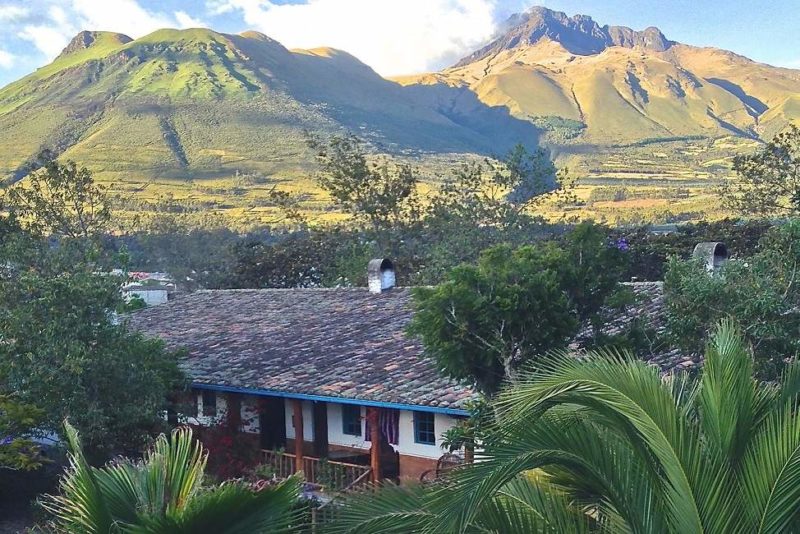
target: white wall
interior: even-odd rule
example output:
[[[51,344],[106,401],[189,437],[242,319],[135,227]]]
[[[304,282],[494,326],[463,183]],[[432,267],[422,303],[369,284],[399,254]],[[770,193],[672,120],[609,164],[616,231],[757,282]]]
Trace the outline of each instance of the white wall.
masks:
[[[313,418],[313,409],[311,401],[302,401],[303,425],[303,440],[311,443],[314,439]],[[286,399],[285,403],[286,435],[286,439],[295,439],[295,431],[293,423],[293,412],[294,400],[290,399]]]
[[[203,405],[202,392],[198,391],[196,396],[197,398],[197,418],[189,418],[189,423],[196,424],[203,426],[211,426],[218,422],[225,414],[227,410],[227,407],[225,395],[220,392],[212,391],[212,393],[216,394],[216,416],[207,416],[203,415]]]
[[[124,297],[129,300],[135,297],[141,298],[147,306],[151,306],[163,304],[168,302],[168,289],[155,289],[149,288],[147,289],[125,290],[123,293]]]
[[[414,418],[415,412],[401,409],[399,419],[399,434],[398,445],[392,447],[400,454],[428,458],[437,459],[445,452],[441,447],[442,442],[441,435],[456,424],[456,419],[445,414],[435,414],[434,419],[436,438],[436,445],[429,445],[416,443],[414,437]],[[366,407],[361,406],[361,436],[355,436],[346,435],[342,431],[342,404],[328,403],[328,442],[332,444],[360,449],[369,449],[372,444],[364,439],[366,412]]]
[[[437,459],[446,452],[441,447],[442,442],[441,435],[456,424],[456,419],[448,415],[438,413],[434,414],[434,421],[436,440],[436,445],[419,444],[415,442],[414,427],[414,416],[417,412],[401,410],[399,420],[399,442],[396,450],[401,454],[426,458]]]
[[[254,396],[246,396],[242,398],[241,405],[241,412],[242,428],[244,432],[251,433],[260,433],[260,422],[258,404],[258,398]]]
[[[372,444],[364,439],[366,408],[361,406],[361,429],[360,436],[347,435],[343,433],[342,410],[343,404],[327,403],[328,427],[328,438],[329,444],[344,446],[360,449],[369,449]]]

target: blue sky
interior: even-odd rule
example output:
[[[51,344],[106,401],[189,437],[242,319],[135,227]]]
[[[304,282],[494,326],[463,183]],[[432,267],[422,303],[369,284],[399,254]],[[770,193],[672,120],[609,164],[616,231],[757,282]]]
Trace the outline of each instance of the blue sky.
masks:
[[[260,30],[290,47],[334,46],[352,53],[384,75],[411,73],[437,69],[450,64],[490,39],[499,24],[511,14],[536,4],[573,14],[588,14],[601,24],[624,25],[638,29],[657,25],[668,38],[689,44],[726,48],[760,61],[800,69],[800,0],[747,1],[743,0],[550,0],[535,2],[524,0],[204,0],[196,1],[150,0],[0,0],[0,87],[52,60],[75,33],[83,29],[111,30],[138,37],[162,27],[208,26],[219,31],[236,33],[249,29]]]

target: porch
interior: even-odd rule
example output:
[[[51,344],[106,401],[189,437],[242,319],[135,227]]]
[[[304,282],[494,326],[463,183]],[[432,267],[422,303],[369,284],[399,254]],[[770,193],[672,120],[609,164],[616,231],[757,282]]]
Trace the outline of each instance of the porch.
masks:
[[[442,455],[439,436],[457,422],[453,415],[421,410],[405,410],[397,408],[274,396],[250,395],[243,392],[220,391],[209,388],[196,388],[192,401],[195,423],[202,427],[223,423],[236,431],[237,437],[233,439],[251,441],[259,462],[266,465],[269,473],[281,478],[301,472],[308,483],[336,492],[349,486],[389,479],[397,482],[417,480],[437,469],[437,462]]]
[[[286,478],[298,472],[302,472],[305,481],[325,493],[334,493],[348,490],[370,482],[372,478],[372,468],[368,465],[362,465],[309,456],[302,456],[300,469],[295,454],[279,451],[261,450],[262,463],[271,467],[276,477],[281,478]]]

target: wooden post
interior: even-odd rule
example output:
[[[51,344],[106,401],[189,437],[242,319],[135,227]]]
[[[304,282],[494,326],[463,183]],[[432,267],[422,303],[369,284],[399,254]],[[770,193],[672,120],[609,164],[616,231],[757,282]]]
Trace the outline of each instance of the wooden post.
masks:
[[[297,472],[302,471],[304,466],[303,455],[304,435],[303,418],[302,401],[298,399],[293,399],[293,423],[295,431],[295,471]]]
[[[228,393],[226,397],[227,421],[232,431],[238,433],[241,429],[242,425],[241,410],[241,400],[238,394],[232,393]]]
[[[379,422],[379,408],[367,407],[367,418],[370,425],[370,438],[371,442],[370,457],[370,464],[372,471],[372,482],[379,482],[381,479],[381,459],[380,440],[381,434]]]

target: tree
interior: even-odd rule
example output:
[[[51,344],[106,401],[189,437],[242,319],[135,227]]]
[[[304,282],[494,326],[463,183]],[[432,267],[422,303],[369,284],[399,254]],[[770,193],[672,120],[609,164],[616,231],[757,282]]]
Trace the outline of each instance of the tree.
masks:
[[[371,227],[376,229],[389,226],[408,219],[418,210],[416,191],[418,178],[410,165],[395,163],[386,158],[369,158],[362,140],[351,134],[344,136],[334,136],[326,143],[309,136],[309,145],[317,151],[317,160],[322,171],[316,177],[318,185],[328,192],[337,205],[359,220],[367,222]]]
[[[768,380],[774,380],[779,376],[787,360],[800,353],[800,289],[797,282],[800,268],[800,221],[793,221],[785,225],[771,229],[762,239],[756,252],[744,261],[729,261],[715,273],[708,273],[701,261],[670,259],[665,277],[666,313],[666,335],[673,344],[688,353],[699,353],[709,333],[720,319],[729,318],[738,324],[748,342],[752,344],[759,376]]]
[[[481,226],[495,226],[503,228],[511,228],[527,222],[528,214],[536,205],[553,196],[569,194],[571,187],[565,170],[557,171],[546,150],[540,148],[531,154],[521,145],[517,145],[504,159],[496,161],[487,159],[480,163],[465,164],[455,169],[443,182],[436,192],[431,194],[426,212],[427,217],[434,222],[455,220],[461,224]]]
[[[49,263],[42,269],[29,265],[0,277],[0,393],[15,392],[20,401],[34,405],[45,412],[45,427],[57,432],[63,418],[69,416],[84,435],[94,457],[101,458],[119,451],[138,448],[162,423],[158,413],[166,407],[168,393],[183,386],[176,354],[166,351],[161,341],[143,338],[141,334],[128,332],[124,324],[116,318],[115,311],[124,304],[119,290],[122,277],[98,274],[80,266],[51,272]]]
[[[42,464],[38,446],[30,438],[40,424],[44,415],[42,411],[34,406],[18,402],[14,397],[7,395],[0,395],[0,470],[6,469],[19,470],[30,470],[38,468]]]
[[[5,206],[18,220],[23,221],[34,234],[45,236],[58,236],[73,239],[85,239],[94,238],[108,230],[111,217],[110,202],[105,189],[96,184],[90,171],[84,167],[80,167],[72,160],[62,164],[49,154],[44,153],[39,156],[41,169],[29,175],[26,181],[9,190],[5,197]]]
[[[730,322],[723,322],[709,341],[701,377],[693,382],[683,372],[664,378],[657,369],[627,355],[604,350],[579,357],[567,353],[554,354],[547,364],[525,376],[501,394],[494,407],[499,416],[479,461],[456,471],[440,485],[407,490],[390,488],[377,494],[351,497],[330,532],[586,532],[794,532],[800,529],[800,412],[796,410],[800,388],[800,365],[793,363],[777,384],[766,384],[753,377],[753,361],[745,342]]]
[[[582,322],[592,320],[599,312],[608,297],[617,290],[624,267],[625,253],[614,243],[608,243],[604,233],[592,224],[578,225],[560,244],[553,241],[513,249],[504,244],[483,251],[477,265],[462,265],[449,272],[442,283],[435,287],[421,287],[414,290],[415,313],[409,331],[420,336],[428,355],[432,357],[444,374],[459,380],[466,380],[491,397],[505,380],[513,379],[518,369],[533,362],[537,355],[565,346],[573,338]]]
[[[107,201],[100,190],[95,188],[87,170],[76,171],[73,164],[61,165],[51,161],[16,198],[12,194],[11,215],[4,223],[7,233],[0,247],[0,395],[12,395],[20,403],[35,406],[44,414],[43,429],[58,433],[65,417],[69,416],[87,439],[87,446],[93,458],[99,460],[121,451],[139,448],[163,423],[159,413],[166,408],[168,394],[184,385],[177,363],[177,354],[165,350],[163,343],[128,331],[115,313],[125,305],[120,289],[125,277],[102,271],[99,236],[107,221]],[[25,210],[42,208],[41,214]]]
[[[204,476],[207,454],[188,428],[177,429],[168,437],[162,434],[140,462],[122,458],[102,468],[91,467],[84,457],[76,430],[67,424],[66,432],[71,449],[70,466],[61,483],[61,495],[47,497],[42,504],[53,516],[52,528],[55,532],[88,534],[125,533],[173,534],[205,532],[224,534],[289,532],[299,521],[294,511],[299,495],[299,484],[295,478],[282,483],[256,490],[242,482],[232,481],[210,486],[204,485]]]
[[[800,211],[800,128],[791,124],[787,130],[777,135],[755,154],[738,156],[734,160],[733,168],[739,179],[723,185],[721,193],[726,206],[740,213],[750,213],[762,215],[797,215]]]
[[[535,247],[524,247],[514,250],[507,246],[496,246],[484,252],[477,265],[464,265],[454,268],[440,286],[414,288],[414,312],[409,333],[421,336],[426,351],[445,375],[472,383],[481,391],[490,395],[496,392],[504,380],[514,376],[521,365],[535,356],[552,348],[564,346],[577,329],[577,319],[571,312],[568,299],[560,287],[557,275]]]

